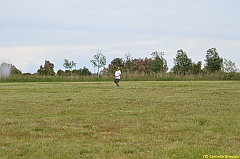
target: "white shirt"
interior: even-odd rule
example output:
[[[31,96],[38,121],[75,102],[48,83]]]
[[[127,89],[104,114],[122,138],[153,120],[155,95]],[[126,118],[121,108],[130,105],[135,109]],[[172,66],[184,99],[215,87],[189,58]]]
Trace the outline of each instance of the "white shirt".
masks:
[[[115,73],[115,79],[120,79],[121,71],[119,70],[118,69]]]

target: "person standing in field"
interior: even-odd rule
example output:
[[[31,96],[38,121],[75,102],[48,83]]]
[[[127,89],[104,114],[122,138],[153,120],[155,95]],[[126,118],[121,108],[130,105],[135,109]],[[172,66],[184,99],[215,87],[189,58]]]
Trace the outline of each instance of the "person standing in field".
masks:
[[[114,82],[116,85],[116,87],[119,87],[119,82],[122,76],[122,74],[120,70],[120,67],[117,67],[117,69],[114,76],[115,76]]]

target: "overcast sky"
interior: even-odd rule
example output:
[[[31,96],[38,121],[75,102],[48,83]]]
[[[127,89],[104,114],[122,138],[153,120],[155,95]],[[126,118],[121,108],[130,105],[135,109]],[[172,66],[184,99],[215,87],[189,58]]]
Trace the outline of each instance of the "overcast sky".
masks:
[[[124,57],[128,53],[134,58],[150,58],[153,51],[165,52],[164,58],[167,60],[169,68],[173,68],[173,60],[176,56],[177,50],[182,49],[186,52],[189,58],[194,62],[200,61],[204,62],[207,50],[214,47],[216,48],[220,56],[233,62],[240,68],[240,1],[238,0],[124,0],[0,0],[0,61],[10,62],[23,72],[35,73],[46,59],[55,64],[55,72],[60,69],[64,70],[63,64],[64,58],[77,63],[77,69],[87,67],[94,73],[94,69],[90,61],[99,49],[106,56],[108,65],[112,61],[114,57]]]

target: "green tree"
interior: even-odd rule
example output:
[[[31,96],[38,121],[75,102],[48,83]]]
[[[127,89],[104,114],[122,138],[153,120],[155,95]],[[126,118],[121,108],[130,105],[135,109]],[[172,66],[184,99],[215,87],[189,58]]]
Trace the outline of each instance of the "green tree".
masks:
[[[178,50],[177,53],[176,58],[174,58],[174,65],[173,69],[172,69],[174,73],[181,74],[185,75],[191,68],[192,64],[192,60],[189,58],[188,57],[186,53],[187,52],[185,52],[181,49],[182,50]]]
[[[223,63],[223,59],[219,56],[216,48],[212,48],[212,49],[207,50],[206,59],[205,58],[206,65],[205,67],[208,72],[213,73],[221,70],[222,65]]]
[[[166,73],[167,69],[168,71],[167,65],[167,61],[163,58],[164,52],[160,52],[160,53],[156,51],[151,54],[152,56],[152,58],[150,62],[150,68],[153,72],[157,73],[158,71],[158,73],[163,72],[161,73]]]
[[[106,58],[102,53],[101,51],[97,51],[97,55],[96,53],[93,57],[93,60],[90,60],[90,61],[95,68],[96,66],[98,70],[98,74],[99,74],[99,70],[100,68],[105,66],[106,64]]]
[[[223,64],[224,73],[225,72],[232,73],[233,72],[237,72],[237,68],[235,64],[235,63],[230,60],[224,59]]]
[[[110,63],[108,67],[108,72],[112,74],[113,73],[116,71],[117,67],[123,68],[125,64],[123,59],[121,58],[114,58]]]

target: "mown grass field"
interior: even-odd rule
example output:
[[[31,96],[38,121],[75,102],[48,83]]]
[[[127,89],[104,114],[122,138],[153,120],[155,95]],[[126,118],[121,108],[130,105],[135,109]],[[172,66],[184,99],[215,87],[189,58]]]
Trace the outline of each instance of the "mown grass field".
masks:
[[[240,156],[240,81],[184,81],[179,82],[173,81],[169,82],[159,81],[154,82],[132,81],[122,81],[120,87],[116,88],[113,82],[68,82],[0,83],[0,119],[1,123],[0,138],[0,158],[51,158],[55,159],[68,158],[112,158],[116,159],[129,158],[197,158],[210,157],[219,155]]]

